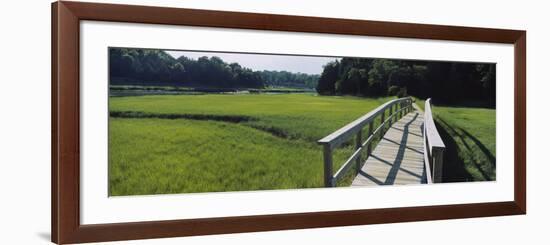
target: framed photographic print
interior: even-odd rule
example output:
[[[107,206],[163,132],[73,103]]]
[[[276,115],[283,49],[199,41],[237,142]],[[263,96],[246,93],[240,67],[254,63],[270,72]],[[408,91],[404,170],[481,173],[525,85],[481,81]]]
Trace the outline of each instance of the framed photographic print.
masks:
[[[52,4],[52,241],[58,243],[74,243],[353,225],[525,214],[525,127],[526,31],[510,30],[216,11],[59,1]]]

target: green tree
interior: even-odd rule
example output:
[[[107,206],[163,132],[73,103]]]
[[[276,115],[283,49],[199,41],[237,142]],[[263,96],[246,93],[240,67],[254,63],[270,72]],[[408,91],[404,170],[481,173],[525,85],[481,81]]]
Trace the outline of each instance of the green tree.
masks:
[[[391,84],[390,83],[392,76],[397,70],[399,68],[396,62],[390,60],[384,59],[377,59],[372,63],[372,67],[368,73],[368,82],[370,86],[374,93],[379,95],[384,94],[387,89]]]
[[[319,79],[318,84],[316,89],[319,94],[326,94],[330,95],[335,94],[336,90],[336,86],[335,85],[337,80],[339,76],[340,63],[337,61],[332,61],[334,62],[330,62],[325,65],[322,73]]]

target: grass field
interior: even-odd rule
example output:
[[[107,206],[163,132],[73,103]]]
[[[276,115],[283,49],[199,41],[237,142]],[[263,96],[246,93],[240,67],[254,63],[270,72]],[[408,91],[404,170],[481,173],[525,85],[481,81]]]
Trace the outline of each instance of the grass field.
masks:
[[[327,97],[310,94],[243,94],[213,95],[174,95],[110,97],[109,108],[111,115],[109,123],[109,195],[125,195],[256,190],[323,187],[323,165],[321,148],[316,141],[382,104],[391,98],[370,99],[351,97]],[[335,170],[351,153],[351,147],[344,147],[334,153]]]
[[[436,104],[433,108],[439,133],[444,141],[446,148],[444,159],[444,182],[475,181],[495,180],[496,176],[495,156],[496,150],[496,113],[495,109],[437,106]],[[421,100],[417,100],[416,104],[423,109],[425,101]]]

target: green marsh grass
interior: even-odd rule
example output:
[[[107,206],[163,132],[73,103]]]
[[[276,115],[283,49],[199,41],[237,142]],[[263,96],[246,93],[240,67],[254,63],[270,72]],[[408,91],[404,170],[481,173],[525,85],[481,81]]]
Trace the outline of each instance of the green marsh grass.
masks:
[[[109,194],[113,196],[129,195],[207,192],[285,189],[323,187],[323,169],[322,148],[315,142],[392,98],[369,99],[353,97],[327,97],[310,94],[211,94],[207,95],[174,95],[111,97],[109,103],[110,114],[149,115],[151,117],[131,118],[110,117],[109,126]],[[354,137],[334,152],[334,172],[353,152]],[[353,178],[346,178],[338,185],[348,185]],[[246,118],[246,120],[224,121],[225,118]],[[163,119],[154,117],[164,115]]]

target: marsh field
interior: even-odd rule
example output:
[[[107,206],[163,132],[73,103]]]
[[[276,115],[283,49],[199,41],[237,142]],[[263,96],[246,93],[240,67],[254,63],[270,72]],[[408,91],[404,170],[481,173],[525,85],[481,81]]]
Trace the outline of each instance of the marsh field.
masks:
[[[132,96],[111,98],[109,104],[109,171],[110,195],[122,195],[257,190],[323,187],[322,151],[316,141],[382,104],[391,98],[365,99],[348,96],[334,97],[323,97],[312,94],[221,94]],[[335,155],[335,163],[345,161],[353,148],[344,145]]]
[[[162,95],[111,97],[109,103],[109,194],[113,196],[130,195],[234,191],[308,188],[323,187],[323,169],[322,148],[315,142],[387,101],[393,97],[371,98],[362,98],[350,96],[319,96],[314,93],[290,93],[286,94],[213,94],[191,95]],[[485,158],[486,148],[494,155],[494,110],[461,108],[457,113],[435,107],[447,124],[460,125],[459,132],[451,131],[447,134],[454,136],[446,139],[456,142],[458,152],[453,157],[455,167],[447,171],[451,181],[464,181],[464,179],[451,179],[466,176],[469,181],[494,179],[494,175]],[[345,144],[334,155],[335,170],[352,152],[351,144]],[[472,121],[481,122],[485,127],[470,127]],[[351,177],[341,182],[342,186],[349,185]],[[481,142],[482,148],[475,143]]]

